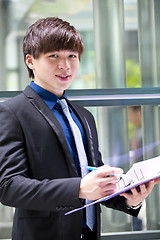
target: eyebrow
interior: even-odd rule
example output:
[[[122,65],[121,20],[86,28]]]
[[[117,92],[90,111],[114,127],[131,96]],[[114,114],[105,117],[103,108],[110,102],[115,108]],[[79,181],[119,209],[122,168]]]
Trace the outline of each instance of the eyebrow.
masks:
[[[57,52],[66,51],[73,53],[78,53],[78,51],[70,50],[66,50],[68,49],[64,50],[66,49],[62,50],[55,50],[47,52],[49,53],[53,53]]]

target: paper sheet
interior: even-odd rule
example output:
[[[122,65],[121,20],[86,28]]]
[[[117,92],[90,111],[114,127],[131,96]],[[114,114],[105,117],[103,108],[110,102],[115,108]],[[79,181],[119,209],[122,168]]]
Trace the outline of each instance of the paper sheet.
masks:
[[[126,174],[123,174],[118,184],[118,189],[115,193],[99,199],[90,203],[91,204],[84,205],[84,206],[70,211],[65,214],[66,215],[70,214],[83,209],[91,205],[105,201],[110,199],[120,194],[138,186],[151,180],[160,177],[160,157],[156,157],[151,159],[139,162],[134,164]]]

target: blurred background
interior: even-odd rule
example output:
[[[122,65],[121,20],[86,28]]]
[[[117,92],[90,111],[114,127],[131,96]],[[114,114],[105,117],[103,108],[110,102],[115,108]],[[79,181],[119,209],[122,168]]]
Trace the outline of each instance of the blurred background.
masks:
[[[85,51],[81,62],[81,66],[77,80],[71,87],[74,88],[96,88],[98,85],[96,76],[95,59],[94,25],[94,12],[99,9],[93,9],[93,4],[92,0],[35,0],[0,0],[0,52],[1,56],[0,61],[0,70],[1,74],[0,85],[0,90],[22,90],[29,82],[26,68],[24,64],[22,50],[22,43],[24,35],[28,27],[38,19],[49,16],[57,16],[68,21],[73,25],[74,25],[81,35],[85,45]],[[137,5],[136,0],[124,0],[124,9],[118,9],[117,18],[119,14],[124,14],[124,24],[125,29],[124,34],[125,42],[124,46],[127,63],[129,83],[128,87],[140,86],[139,64],[138,51],[138,37],[137,14]],[[114,27],[114,19],[106,19],[108,25],[112,28]],[[111,29],[106,29],[106,44],[107,42],[107,38],[110,38],[110,33]],[[122,40],[115,35],[113,41],[117,41],[120,45]],[[108,1],[109,8],[112,8],[112,1]],[[112,14],[112,9],[109,9],[110,14]],[[113,57],[116,58],[116,51]],[[133,77],[136,81],[133,82]],[[102,17],[105,19],[106,15]],[[123,26],[116,26],[121,28]],[[120,12],[124,10],[124,13]]]

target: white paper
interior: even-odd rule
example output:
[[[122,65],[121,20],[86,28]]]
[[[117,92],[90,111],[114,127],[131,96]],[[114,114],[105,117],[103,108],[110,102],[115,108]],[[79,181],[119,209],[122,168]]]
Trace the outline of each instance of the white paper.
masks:
[[[160,157],[156,157],[151,159],[143,161],[133,164],[133,165],[129,171],[125,174],[123,174],[118,184],[118,189],[115,193],[99,199],[90,203],[91,204],[84,205],[84,206],[70,211],[65,214],[66,215],[70,214],[85,208],[91,205],[105,201],[110,199],[120,194],[138,186],[151,180],[160,177]]]

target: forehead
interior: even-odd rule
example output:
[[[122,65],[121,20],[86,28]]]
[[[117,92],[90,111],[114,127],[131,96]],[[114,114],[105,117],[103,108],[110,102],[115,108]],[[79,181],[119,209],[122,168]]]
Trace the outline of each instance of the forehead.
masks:
[[[62,54],[79,54],[78,51],[70,50],[52,50],[54,51],[50,51],[46,54],[53,54],[51,53]]]

